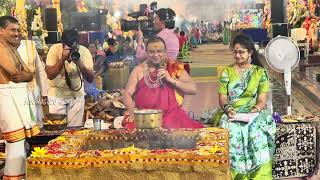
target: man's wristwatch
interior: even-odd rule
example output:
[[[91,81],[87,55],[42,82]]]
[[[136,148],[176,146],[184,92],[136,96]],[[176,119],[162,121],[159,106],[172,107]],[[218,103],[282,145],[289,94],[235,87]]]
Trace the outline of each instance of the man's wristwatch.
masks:
[[[177,84],[177,80],[174,80],[173,84],[176,88]]]

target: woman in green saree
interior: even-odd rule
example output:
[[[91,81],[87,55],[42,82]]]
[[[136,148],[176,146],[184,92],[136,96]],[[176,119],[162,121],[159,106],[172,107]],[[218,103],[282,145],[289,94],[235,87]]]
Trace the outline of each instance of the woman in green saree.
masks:
[[[249,179],[266,180],[272,179],[272,162],[275,145],[274,141],[275,137],[276,125],[272,118],[270,111],[265,108],[268,96],[269,86],[269,79],[265,69],[257,65],[257,53],[251,40],[247,36],[239,35],[235,37],[232,45],[235,63],[225,68],[222,73],[219,84],[219,103],[224,112],[220,121],[220,126],[224,128],[228,128],[230,133],[230,154],[233,179],[245,180]],[[257,113],[259,115],[247,122],[241,122],[230,120],[238,113]]]
[[[230,33],[230,28],[227,22],[225,20],[224,24],[223,35],[223,43],[224,45],[228,45],[230,41],[231,31]]]

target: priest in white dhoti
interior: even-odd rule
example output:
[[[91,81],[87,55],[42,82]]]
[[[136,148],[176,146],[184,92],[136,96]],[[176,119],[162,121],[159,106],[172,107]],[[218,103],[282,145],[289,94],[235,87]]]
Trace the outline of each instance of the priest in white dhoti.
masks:
[[[40,130],[36,123],[36,120],[30,109],[30,105],[24,101],[28,98],[27,82],[30,82],[33,78],[33,74],[22,60],[17,51],[20,41],[18,31],[19,28],[17,19],[10,16],[2,16],[0,19],[0,95],[0,129],[6,141],[6,160],[3,179],[21,179],[25,178],[25,166],[26,162],[25,143],[25,138],[39,134]]]
[[[29,95],[28,99],[25,100],[25,103],[29,103],[32,111],[35,116],[36,119],[39,126],[42,127],[42,120],[44,116],[43,113],[42,105],[44,102],[42,101],[42,97],[47,96],[48,84],[47,73],[46,75],[45,68],[45,64],[41,61],[36,49],[35,43],[31,40],[21,40],[20,46],[17,49],[22,59],[29,69],[34,75],[34,77],[31,82],[28,82],[28,89]],[[27,37],[21,37],[24,39]]]

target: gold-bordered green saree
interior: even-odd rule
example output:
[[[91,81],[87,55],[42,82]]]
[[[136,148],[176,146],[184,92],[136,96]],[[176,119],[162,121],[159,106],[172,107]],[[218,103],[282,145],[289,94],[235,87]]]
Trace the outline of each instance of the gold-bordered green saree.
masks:
[[[230,131],[230,154],[233,179],[255,179],[259,180],[261,179],[265,180],[272,179],[272,161],[275,145],[275,139],[276,125],[272,118],[271,114],[269,110],[262,110],[257,117],[248,123],[238,122],[228,122],[228,118],[226,114],[221,115],[220,126],[224,128],[228,128]],[[254,65],[240,76],[231,65],[224,69],[221,75],[218,92],[220,94],[227,95],[229,99],[229,102],[236,111],[242,113],[249,113],[256,103],[257,98],[260,93],[268,93],[269,89],[269,79],[267,73],[263,68]]]

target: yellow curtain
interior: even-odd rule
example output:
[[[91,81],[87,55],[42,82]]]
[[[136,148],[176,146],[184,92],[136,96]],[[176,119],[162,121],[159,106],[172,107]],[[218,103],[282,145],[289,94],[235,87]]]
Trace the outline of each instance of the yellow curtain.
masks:
[[[23,38],[27,38],[28,37],[27,24],[26,20],[27,16],[27,14],[25,8],[25,0],[16,0],[15,15],[15,16],[18,20],[19,21],[19,25],[21,32]]]
[[[63,32],[63,26],[61,16],[60,4],[60,0],[52,0],[53,9],[54,8],[58,9],[57,10],[57,14],[58,28],[58,32]]]

